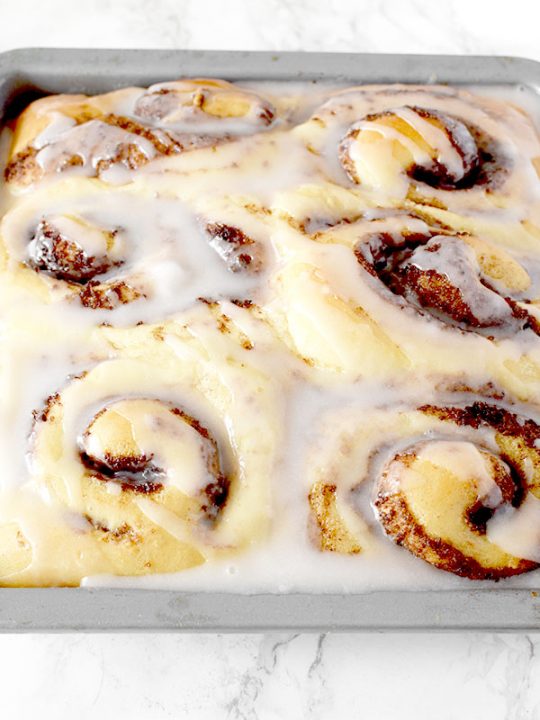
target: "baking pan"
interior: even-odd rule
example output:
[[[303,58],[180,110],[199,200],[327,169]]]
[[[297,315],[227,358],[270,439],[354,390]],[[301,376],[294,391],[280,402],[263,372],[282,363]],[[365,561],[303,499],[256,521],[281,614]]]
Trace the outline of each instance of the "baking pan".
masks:
[[[503,584],[489,587],[470,584],[471,589],[446,591],[384,591],[359,594],[245,594],[100,588],[0,589],[0,631],[90,631],[141,630],[238,631],[288,630],[292,631],[359,630],[540,630],[540,590],[505,588]],[[215,76],[230,80],[325,80],[343,83],[404,82],[523,86],[537,96],[540,91],[540,63],[519,58],[404,55],[134,50],[24,49],[0,54],[0,113],[4,119],[40,95],[51,93],[100,93],[128,85],[144,85],[185,76]]]

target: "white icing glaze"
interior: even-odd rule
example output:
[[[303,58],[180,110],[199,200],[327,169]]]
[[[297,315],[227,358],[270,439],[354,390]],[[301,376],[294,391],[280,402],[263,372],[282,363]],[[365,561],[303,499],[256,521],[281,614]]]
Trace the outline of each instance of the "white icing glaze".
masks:
[[[181,520],[175,515],[162,506],[155,503],[143,496],[135,498],[135,501],[140,510],[153,522],[157,525],[166,529],[168,533],[182,542],[190,543],[192,533],[191,529],[187,523]]]
[[[387,439],[395,452],[412,442],[379,422],[379,411],[390,408],[413,408],[420,402],[438,402],[440,377],[413,368],[406,383],[386,382],[363,374],[330,376],[308,366],[276,344],[275,336],[256,319],[226,300],[248,297],[264,307],[282,303],[274,274],[291,260],[325,271],[328,297],[345,297],[386,329],[405,356],[419,343],[451,356],[458,371],[467,360],[467,370],[478,384],[491,380],[485,353],[504,362],[520,359],[525,341],[503,340],[489,347],[486,338],[449,332],[447,328],[381,301],[380,292],[361,273],[350,246],[315,242],[268,218],[267,210],[277,197],[307,183],[345,182],[335,149],[346,128],[363,115],[384,109],[389,101],[382,90],[358,99],[354,92],[328,100],[326,109],[341,111],[329,117],[324,141],[307,151],[300,127],[291,131],[287,123],[303,122],[332,88],[260,83],[253,88],[271,99],[282,115],[267,133],[253,134],[253,119],[204,120],[172,114],[163,123],[176,132],[186,132],[196,124],[199,133],[245,135],[228,144],[158,159],[150,142],[96,120],[79,127],[57,111],[35,142],[41,167],[54,171],[70,152],[81,156],[83,164],[61,174],[69,185],[81,174],[92,174],[99,159],[113,158],[120,143],[134,142],[151,162],[135,173],[114,167],[100,179],[119,187],[86,186],[55,193],[56,175],[16,200],[3,191],[2,206],[13,210],[4,216],[2,234],[8,251],[7,272],[15,273],[27,256],[30,230],[45,215],[89,253],[101,251],[104,236],[94,230],[81,232],[70,216],[82,217],[99,228],[121,229],[117,251],[125,263],[106,274],[139,279],[146,296],[110,312],[88,310],[71,301],[56,282],[51,303],[16,282],[0,284],[0,301],[4,314],[2,332],[9,342],[0,380],[3,403],[0,413],[0,518],[19,520],[40,562],[44,539],[56,522],[84,531],[84,518],[57,506],[51,496],[28,483],[37,459],[27,455],[33,415],[51,393],[70,384],[66,377],[105,362],[113,351],[104,341],[87,337],[93,326],[105,321],[119,328],[172,317],[189,327],[199,295],[224,300],[221,309],[254,344],[248,359],[261,374],[270,376],[286,407],[279,421],[286,431],[270,494],[272,527],[266,542],[177,575],[125,579],[91,576],[84,583],[242,591],[354,591],[386,587],[442,588],[467,586],[468,582],[437,571],[391,544],[382,534],[369,503],[370,482],[361,483],[379,470],[383,459],[370,460],[369,452]],[[366,552],[353,557],[320,552],[308,537],[309,507],[306,500],[315,468],[327,469],[317,453],[325,454],[334,427],[350,421],[351,434],[363,418],[371,443],[340,447],[340,467],[330,469],[339,479],[336,504],[347,525],[365,541]],[[428,426],[419,428],[426,458],[449,465],[460,477],[474,476],[479,497],[492,508],[501,498],[475,443],[497,453],[492,432],[456,428],[451,439],[432,436]],[[419,247],[411,258],[418,267],[442,272],[460,289],[481,320],[505,315],[509,306],[477,281],[478,264],[471,246],[446,236],[437,255]],[[502,208],[498,216],[522,219],[523,209],[538,197],[538,180],[527,163],[539,145],[517,111],[510,114],[524,132],[518,143],[503,133],[497,108],[488,101],[471,105],[467,119],[488,127],[517,166],[509,181],[509,193],[522,199],[516,207]],[[264,272],[256,276],[231,273],[210,245],[202,229],[207,221],[238,225],[265,247]],[[488,526],[488,537],[509,551],[538,560],[537,506],[530,495],[517,511],[498,511]],[[221,447],[231,443],[232,421],[226,410],[216,422],[215,413],[186,386],[167,390],[167,400],[188,406],[211,426]],[[77,463],[77,439],[95,413],[112,400],[110,393],[100,397],[97,386],[80,393],[84,414],[67,412],[64,424],[73,452],[69,462]],[[457,176],[463,169],[462,161],[444,133],[404,108],[398,113],[423,134]],[[144,496],[136,499],[141,512],[181,541],[189,542],[193,528]],[[182,464],[143,423],[137,428],[138,444],[170,468]],[[204,485],[197,463],[200,457],[187,430],[188,454],[180,460],[196,469],[178,478],[172,472],[170,481],[192,492]],[[216,368],[249,424],[255,414],[254,395],[243,394],[242,384],[229,378],[226,362]],[[439,97],[429,102],[459,117],[465,102],[449,89],[438,88]],[[141,91],[123,94],[114,110],[130,117]],[[363,208],[366,224],[389,215],[376,199]],[[221,341],[205,331],[197,339],[209,357],[214,357]],[[166,340],[180,359],[192,357],[190,345],[173,337]],[[117,399],[132,396],[134,388],[119,375]],[[425,104],[425,90],[410,90],[406,104]],[[535,585],[537,574],[508,581],[511,586]],[[72,499],[77,500],[77,478],[66,477]],[[316,314],[312,322],[324,334],[332,329]],[[423,233],[427,224],[415,217],[409,229]],[[143,378],[139,390],[153,397],[151,380]],[[428,160],[417,147],[410,147],[417,163]],[[246,360],[227,348],[227,362]],[[106,483],[112,496],[120,493],[118,484]],[[377,126],[388,137],[395,138],[395,130]],[[535,416],[534,408],[524,406],[523,415]],[[97,455],[104,449],[97,444],[90,449]],[[399,230],[399,216],[389,220]],[[334,348],[331,334],[325,344]]]
[[[529,493],[519,508],[508,507],[501,510],[487,523],[487,536],[489,540],[508,552],[518,557],[522,557],[532,561],[540,562],[540,499]]]
[[[475,444],[469,442],[441,441],[431,441],[423,446],[417,455],[418,459],[428,461],[435,465],[446,468],[462,482],[473,481],[477,487],[478,499],[488,507],[495,508],[502,501],[502,494],[500,489],[493,479],[486,461]]]
[[[473,311],[475,316],[482,324],[495,324],[509,318],[511,314],[510,308],[502,297],[488,288],[480,282],[480,272],[473,249],[462,241],[457,238],[442,236],[434,236],[427,244],[414,250],[408,262],[423,270],[433,270],[446,276],[452,285],[460,290],[463,300]],[[438,248],[436,252],[430,251],[434,246]]]
[[[34,140],[34,147],[39,150],[48,145],[61,141],[64,136],[76,126],[76,121],[72,118],[65,115],[59,112],[53,112],[51,115],[51,122]]]
[[[198,134],[220,136],[225,134],[235,136],[250,134],[264,127],[267,123],[261,121],[260,115],[262,110],[260,99],[256,94],[250,95],[246,93],[245,98],[250,102],[248,111],[245,115],[237,117],[216,117],[208,114],[198,104],[194,104],[195,97],[199,94],[203,97],[215,93],[218,88],[210,88],[198,87],[194,89],[187,87],[184,82],[173,82],[156,83],[149,87],[147,92],[138,100],[155,97],[170,98],[170,102],[165,105],[157,118],[150,117],[150,121],[159,126],[161,125],[178,133],[190,133],[195,129]],[[225,94],[234,92],[224,88],[221,92]]]
[[[447,167],[456,179],[461,179],[464,174],[464,164],[463,159],[452,143],[447,133],[409,108],[401,108],[396,111],[397,116],[403,119],[423,137],[430,147],[437,151],[436,159]],[[452,130],[456,130],[458,135],[456,139],[464,149],[465,158],[470,159],[474,154],[476,149],[473,139],[465,128],[456,124],[452,126]]]
[[[41,148],[38,152],[36,158],[38,163],[45,172],[56,172],[62,170],[73,157],[79,158],[80,163],[76,171],[82,174],[94,174],[100,161],[111,161],[115,159],[120,148],[126,145],[133,145],[149,160],[155,156],[155,150],[150,140],[128,132],[121,128],[109,125],[99,120],[92,120],[84,124],[65,129],[63,124],[53,129],[48,128],[49,137],[39,136],[38,141]]]
[[[93,324],[104,321],[127,325],[140,321],[158,320],[175,311],[190,307],[198,297],[223,298],[241,298],[253,293],[261,283],[264,273],[259,277],[232,273],[211,246],[209,236],[204,232],[205,219],[186,207],[182,201],[160,196],[141,197],[129,192],[113,191],[98,195],[85,185],[85,190],[73,198],[62,197],[23,204],[3,220],[3,235],[10,253],[9,263],[14,269],[32,253],[32,244],[27,241],[43,216],[90,254],[102,250],[102,236],[98,228],[116,232],[113,248],[106,253],[114,261],[123,261],[120,265],[97,277],[98,281],[123,280],[141,290],[145,296],[127,305],[120,305],[112,312],[72,308],[72,313],[65,307],[66,283],[51,278],[49,284],[53,294],[53,303],[47,308],[43,307],[41,297],[27,297],[25,301],[37,305],[36,311],[46,313],[54,319],[68,320],[68,315],[73,313],[73,321]],[[76,216],[79,222],[72,221],[68,215]],[[272,263],[272,255],[268,253],[268,263]],[[70,304],[77,305],[76,297]]]

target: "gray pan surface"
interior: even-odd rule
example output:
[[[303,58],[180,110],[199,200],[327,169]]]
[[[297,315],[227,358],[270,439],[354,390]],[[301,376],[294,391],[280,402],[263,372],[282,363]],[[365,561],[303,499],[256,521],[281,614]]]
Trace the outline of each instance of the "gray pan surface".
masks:
[[[471,589],[433,592],[382,591],[348,595],[295,593],[250,595],[223,593],[94,588],[68,589],[0,589],[0,631],[66,631],[167,630],[239,632],[274,630],[308,631],[395,630],[540,630],[540,589],[509,589],[501,586],[481,586],[470,584]],[[519,58],[416,55],[347,54],[143,50],[25,49],[0,54],[0,110],[3,118],[21,110],[32,98],[51,93],[100,93],[128,85],[144,85],[185,76],[213,76],[231,80],[324,80],[349,83],[381,82],[522,85],[535,94],[540,94],[540,63]]]

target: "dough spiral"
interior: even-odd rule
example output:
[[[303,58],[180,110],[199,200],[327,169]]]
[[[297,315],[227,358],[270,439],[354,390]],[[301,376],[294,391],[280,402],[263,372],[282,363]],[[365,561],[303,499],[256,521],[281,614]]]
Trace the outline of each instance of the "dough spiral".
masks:
[[[321,531],[321,549],[342,553],[361,552],[373,545],[380,529],[396,543],[424,561],[448,572],[475,580],[498,579],[535,570],[540,560],[540,537],[532,519],[540,515],[540,456],[538,446],[540,427],[537,423],[491,401],[475,401],[468,405],[424,405],[417,408],[380,409],[363,416],[352,408],[340,415],[331,414],[325,425],[327,444],[314,458],[314,483],[309,497]],[[359,496],[370,492],[374,513],[360,507]],[[322,490],[335,498],[323,508],[312,499],[321,495]],[[331,477],[332,485],[322,480]]]
[[[249,366],[249,347],[243,347],[231,333],[208,333],[214,321],[204,305],[195,314],[188,334],[175,322],[163,327],[143,326],[127,330],[103,329],[106,342],[111,343],[112,355],[72,378],[49,397],[44,407],[36,409],[30,445],[31,480],[47,503],[39,503],[45,522],[31,522],[20,496],[7,495],[0,512],[1,526],[20,534],[23,546],[35,551],[26,555],[27,565],[11,573],[2,565],[1,584],[76,584],[87,574],[135,575],[176,572],[237,551],[264,536],[267,527],[271,472],[275,461],[277,401],[261,370]],[[215,373],[206,353],[211,352],[215,364],[223,352],[229,357],[228,370]],[[68,519],[64,542],[59,544],[53,517],[63,516]],[[255,405],[256,422],[247,409]]]
[[[28,186],[48,176],[69,171],[92,177],[106,176],[112,168],[134,171],[159,157],[176,155],[187,151],[210,147],[270,126],[275,118],[275,111],[270,102],[223,81],[192,79],[153,85],[148,90],[128,88],[92,98],[81,95],[61,95],[44,98],[33,103],[18,119],[15,135],[5,171],[5,180],[16,188]]]

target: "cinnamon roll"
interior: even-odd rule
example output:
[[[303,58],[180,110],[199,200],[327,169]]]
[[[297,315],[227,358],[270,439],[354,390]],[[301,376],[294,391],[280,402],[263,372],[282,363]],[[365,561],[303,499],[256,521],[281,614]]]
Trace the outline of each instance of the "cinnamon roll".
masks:
[[[234,227],[218,223],[208,223],[192,208],[176,198],[153,197],[148,193],[110,190],[105,193],[91,181],[79,178],[38,191],[21,201],[2,218],[0,233],[6,256],[3,272],[4,291],[55,304],[78,304],[90,310],[121,311],[127,318],[125,306],[133,304],[133,319],[159,318],[193,304],[198,297],[231,297],[241,299],[251,295],[260,283],[256,271],[266,270],[271,256],[264,251],[264,241],[248,236],[244,219],[238,212],[232,215],[238,224]]]
[[[25,187],[44,177],[66,172],[115,179],[122,178],[117,172],[135,170],[156,159],[218,144],[268,128],[275,120],[275,111],[270,102],[255,94],[220,80],[193,79],[157,84],[147,90],[129,88],[93,98],[82,95],[63,95],[40,99],[29,106],[17,121],[9,159],[5,169],[5,180],[14,187]],[[116,175],[111,175],[111,169],[116,169]]]
[[[327,446],[319,450],[320,459],[314,461],[315,481],[308,500],[320,523],[320,505],[313,505],[312,492],[318,493],[322,477],[333,477],[333,495],[340,498],[340,513],[332,520],[357,546],[374,547],[382,530],[387,537],[419,558],[438,568],[473,580],[498,579],[534,570],[540,562],[540,534],[532,519],[540,517],[539,442],[540,427],[536,422],[492,402],[476,401],[469,405],[440,406],[428,404],[413,410],[405,408],[371,410],[367,416],[352,410],[330,416],[325,427]],[[350,545],[337,543],[331,548],[325,539],[322,548],[350,554]],[[366,492],[371,494],[374,517],[365,502]],[[332,519],[332,512],[327,510],[324,528]]]
[[[364,183],[373,187],[383,186],[403,174],[412,181],[443,190],[463,190],[488,181],[493,158],[487,151],[482,152],[466,124],[457,118],[439,111],[416,106],[406,105],[397,109],[371,113],[352,125],[344,137],[339,148],[340,161],[350,180],[357,184]],[[383,160],[372,158],[379,153],[386,155]]]
[[[309,121],[297,129],[310,149],[320,157],[327,177],[342,184],[346,179],[369,197],[371,203],[381,206],[417,205],[428,210],[450,210],[458,216],[490,208],[498,213],[511,206],[523,214],[522,220],[529,220],[530,203],[535,202],[534,188],[538,181],[536,170],[540,147],[534,125],[519,108],[491,98],[479,97],[467,91],[441,86],[415,86],[394,85],[358,87],[339,92],[317,109]],[[333,150],[339,163],[329,163],[328,158]]]
[[[268,521],[269,485],[277,437],[277,402],[261,370],[249,364],[249,349],[238,344],[234,333],[210,333],[211,319],[206,312],[193,318],[189,333],[174,322],[166,327],[142,326],[124,331],[104,328],[111,357],[70,378],[64,387],[58,388],[35,413],[29,448],[33,493],[26,505],[6,493],[0,493],[0,526],[10,527],[10,542],[19,548],[16,557],[10,556],[10,563],[18,565],[0,577],[0,584],[78,584],[86,574],[136,575],[173,572],[201,564],[216,556],[229,554],[264,537]],[[43,524],[31,522],[29,515],[37,505],[45,517]],[[225,352],[229,366],[217,372]],[[59,533],[66,537],[57,545]],[[212,351],[212,366],[206,352]],[[237,388],[231,397],[230,387]]]
[[[235,135],[252,132],[271,126],[275,119],[276,112],[271,103],[253,92],[249,92],[223,80],[207,79],[189,79],[155,84],[142,94],[135,103],[134,114],[138,117],[174,128],[183,123],[197,126],[208,122],[207,133],[219,135],[226,132]],[[211,122],[218,123],[212,126]]]
[[[279,300],[267,305],[264,310],[282,338],[309,365],[338,372],[349,378],[377,378],[399,383],[404,374],[428,376],[435,382],[452,378],[454,382],[465,376],[474,387],[494,380],[501,387],[523,399],[539,398],[540,356],[536,276],[525,268],[532,268],[528,254],[497,245],[484,238],[452,231],[426,222],[421,217],[406,213],[367,211],[364,218],[308,233],[287,223],[273,237],[280,256],[284,257],[283,267],[271,279]]]
[[[384,230],[384,221],[380,225],[380,232],[376,232],[377,222],[372,222],[372,228],[375,232],[364,235],[355,248],[355,254],[361,266],[394,294],[404,299],[408,305],[448,325],[454,325],[464,331],[511,336],[522,330],[531,329],[538,335],[539,326],[536,317],[527,311],[526,302],[518,302],[531,287],[531,280],[526,271],[509,253],[471,236],[456,236],[430,228],[424,233],[410,233],[406,227],[401,234],[396,235]]]
[[[437,567],[471,579],[496,579],[536,569],[540,558],[540,539],[531,527],[525,541],[514,537],[517,516],[530,506],[540,508],[540,487],[538,475],[540,456],[536,444],[540,435],[540,428],[533,420],[522,418],[502,408],[478,402],[464,408],[421,407],[418,411],[444,424],[438,428],[443,439],[426,439],[401,449],[386,462],[377,481],[374,504],[384,531],[396,542],[414,554]],[[452,425],[464,428],[465,439],[444,439],[444,434],[452,431]]]

